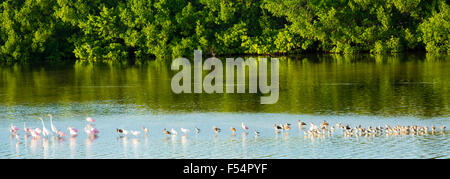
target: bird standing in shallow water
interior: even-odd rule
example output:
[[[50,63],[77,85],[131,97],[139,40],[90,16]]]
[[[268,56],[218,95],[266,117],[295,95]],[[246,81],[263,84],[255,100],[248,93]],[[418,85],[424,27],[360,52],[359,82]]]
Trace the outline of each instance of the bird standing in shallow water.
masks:
[[[130,133],[136,137],[138,137],[139,136],[141,132],[140,131],[136,131],[130,130]]]
[[[69,126],[67,127],[69,128],[67,128],[69,132],[69,134],[73,137],[77,136],[78,130],[76,128]]]
[[[200,129],[196,127],[195,128],[195,133],[198,134],[200,133]]]
[[[255,130],[254,131],[255,136],[257,136],[261,133],[259,131]]]
[[[280,132],[278,131],[280,130],[284,129],[283,128],[275,124],[273,124],[273,128],[274,128],[276,133]]]
[[[52,120],[53,118],[51,114],[48,114],[50,120],[50,124],[51,126],[50,125],[52,132],[56,133],[54,134],[58,133],[58,130],[57,129],[53,124]]]
[[[24,130],[26,134],[31,134],[32,130],[32,128],[27,128],[25,122],[24,124]]]
[[[235,131],[236,133],[236,129],[232,127],[230,127],[230,129],[234,135]]]
[[[87,117],[86,120],[87,121],[91,123],[95,122],[95,120],[91,117]]]
[[[128,133],[126,130],[117,128],[116,129],[117,134],[121,137],[127,135]]]
[[[174,129],[172,127],[171,131],[172,135],[177,135],[179,133]]]
[[[94,137],[94,138],[98,136],[99,130],[92,125],[93,124],[88,124],[84,129],[86,134],[90,137]]]
[[[299,128],[304,128],[306,125],[306,123],[299,120],[298,119],[298,124]]]
[[[142,126],[142,130],[143,129],[145,135],[148,135],[149,130],[144,126]]]
[[[248,126],[244,125],[243,121],[241,124],[241,126],[244,130],[248,130],[250,128]]]
[[[222,130],[219,128],[217,128],[214,124],[213,129],[216,134],[220,132]]]
[[[33,130],[32,129],[31,134],[34,140],[35,139],[40,138],[40,136],[41,130],[38,128],[37,128]]]
[[[180,129],[183,134],[183,135],[187,135],[187,134],[189,131],[189,129],[181,128]]]
[[[163,131],[163,133],[167,135],[171,135],[171,133],[164,128]]]
[[[324,129],[328,128],[329,125],[327,121],[325,119],[321,124],[321,128]]]
[[[16,135],[17,133],[20,129],[19,128],[15,126],[14,126],[11,122],[10,127],[9,129],[11,134]]]
[[[42,127],[43,125],[42,129],[43,127],[42,132],[43,136],[46,137],[51,134],[47,129],[45,126],[45,125],[42,118],[40,116],[39,119],[42,123]]]
[[[292,129],[291,128],[290,125],[292,124],[286,123],[283,125],[283,129],[288,130]]]

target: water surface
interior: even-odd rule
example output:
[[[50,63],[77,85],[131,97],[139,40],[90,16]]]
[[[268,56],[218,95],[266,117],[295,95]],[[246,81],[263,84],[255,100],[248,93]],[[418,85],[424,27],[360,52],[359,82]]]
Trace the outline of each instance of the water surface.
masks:
[[[170,61],[148,61],[135,64],[74,62],[42,65],[10,64],[0,65],[0,158],[449,158],[450,142],[447,134],[416,136],[394,136],[344,137],[339,131],[330,136],[319,138],[308,138],[294,126],[297,120],[317,123],[326,120],[333,124],[340,122],[354,126],[360,124],[364,126],[405,125],[450,126],[449,95],[450,61],[447,55],[399,54],[382,56],[360,55],[316,55],[280,57],[280,94],[278,102],[272,105],[260,105],[260,94],[172,94],[170,83],[171,78],[176,72],[170,70]],[[22,135],[20,140],[11,137],[7,129],[10,122],[20,127],[24,124],[35,127],[42,127],[37,117],[45,117],[49,112],[55,116],[55,126],[65,129],[69,125],[82,129],[86,125],[85,116],[91,116],[97,119],[96,125],[101,132],[99,138],[90,141],[84,133],[75,138],[66,137],[63,141],[53,137],[46,139],[33,140]],[[114,128],[138,130],[143,124],[151,130],[149,137],[116,138]],[[192,132],[185,137],[180,136],[172,137],[165,136],[160,132],[164,128],[188,128],[192,130],[196,126],[203,130],[198,136]],[[261,132],[261,136],[255,136],[252,131],[244,136],[241,129],[234,137],[229,130],[230,126],[238,127],[242,121]],[[285,122],[294,124],[293,130],[286,134],[275,134],[271,125]],[[212,130],[214,124],[224,131],[215,136]]]

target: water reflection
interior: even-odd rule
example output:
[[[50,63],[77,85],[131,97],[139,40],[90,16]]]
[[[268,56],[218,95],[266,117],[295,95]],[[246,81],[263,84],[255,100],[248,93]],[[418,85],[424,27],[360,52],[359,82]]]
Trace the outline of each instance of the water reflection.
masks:
[[[259,94],[175,94],[171,92],[170,81],[174,73],[170,69],[170,62],[153,61],[132,65],[109,63],[90,63],[78,62],[71,64],[37,66],[16,64],[0,66],[0,134],[6,140],[0,140],[0,158],[187,158],[448,158],[450,145],[449,136],[438,129],[435,133],[403,135],[387,134],[347,134],[338,128],[333,132],[317,134],[308,132],[308,127],[275,132],[271,124],[282,121],[294,123],[300,120],[307,122],[340,121],[354,125],[359,124],[376,126],[380,124],[401,125],[449,125],[449,90],[450,63],[448,56],[416,55],[375,56],[365,55],[357,56],[326,55],[312,56],[282,57],[280,61],[280,99],[276,105],[260,105]],[[49,113],[59,116],[54,122],[58,126],[73,126],[81,128],[87,124],[79,116],[99,116],[98,127],[103,131],[101,138],[89,137],[83,132],[78,136],[61,138],[53,137],[9,136],[7,128],[10,122],[41,126],[36,117]],[[119,138],[114,131],[115,127],[135,128],[144,125],[148,127],[151,134]],[[228,129],[216,134],[210,126],[224,127],[240,125],[241,121],[233,122],[237,118],[251,125],[252,134],[239,130],[234,134]],[[194,131],[194,125],[203,131],[190,135],[164,135],[159,131],[168,126],[176,128],[186,127]],[[261,135],[254,135],[253,129],[260,131]]]
[[[39,112],[23,110],[29,105],[55,104],[67,106],[78,103],[93,103],[91,107],[82,111],[76,108],[66,111],[58,111],[69,115],[79,113],[91,114],[98,112],[106,113],[113,112],[109,109],[96,107],[95,103],[122,104],[129,104],[147,110],[174,112],[253,112],[319,114],[345,114],[349,113],[379,115],[449,116],[449,89],[450,63],[448,55],[435,56],[428,54],[396,55],[327,55],[280,57],[280,97],[276,105],[261,105],[259,99],[260,94],[174,94],[171,90],[170,81],[175,72],[170,70],[170,62],[164,61],[150,61],[133,65],[126,65],[114,63],[97,63],[77,62],[73,64],[39,66],[25,65],[0,65],[0,92],[3,96],[0,104],[6,107],[1,111],[9,114],[19,110],[25,113]]]

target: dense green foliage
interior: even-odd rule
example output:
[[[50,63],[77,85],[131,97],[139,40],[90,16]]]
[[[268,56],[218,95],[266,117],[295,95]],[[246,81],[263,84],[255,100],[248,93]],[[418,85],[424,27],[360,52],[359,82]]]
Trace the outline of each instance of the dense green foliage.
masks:
[[[305,51],[343,53],[369,52],[374,53],[399,52],[409,50],[424,50],[435,53],[450,53],[449,37],[450,27],[450,17],[449,2],[445,0],[186,0],[27,0],[1,0],[0,11],[1,16],[0,39],[0,61],[15,61],[44,60],[75,58],[88,60],[107,59],[116,60],[154,57],[159,58],[170,58],[192,55],[194,49],[201,49],[205,53],[215,55],[250,54],[300,53]]]

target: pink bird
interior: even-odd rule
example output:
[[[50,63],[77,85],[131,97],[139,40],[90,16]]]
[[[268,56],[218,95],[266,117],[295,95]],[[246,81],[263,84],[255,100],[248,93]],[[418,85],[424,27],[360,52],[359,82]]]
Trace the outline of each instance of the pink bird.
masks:
[[[84,128],[86,134],[90,136],[97,136],[97,135],[99,132],[99,130],[94,127],[90,124],[88,124],[85,128],[85,130]]]
[[[69,126],[68,129],[71,136],[77,136],[78,130],[76,128],[72,127]]]
[[[61,131],[58,131],[56,132],[57,136],[61,138],[61,137],[65,137],[67,135],[65,133]]]
[[[247,125],[246,127],[242,121],[241,126],[244,130],[248,130],[249,129]]]
[[[41,130],[39,128],[35,128],[37,129],[31,130],[31,134],[34,139],[41,137],[40,136]]]
[[[87,121],[91,123],[95,122],[95,120],[91,117],[87,117],[86,120]]]
[[[33,130],[39,134],[42,133],[42,130],[39,128],[36,128]]]
[[[27,128],[25,122],[24,125],[24,132],[25,130],[26,134],[30,134],[32,132],[32,128]]]
[[[19,130],[20,129],[12,124],[10,124],[10,129],[9,129],[11,134],[15,134],[13,135],[17,134],[17,133]]]

